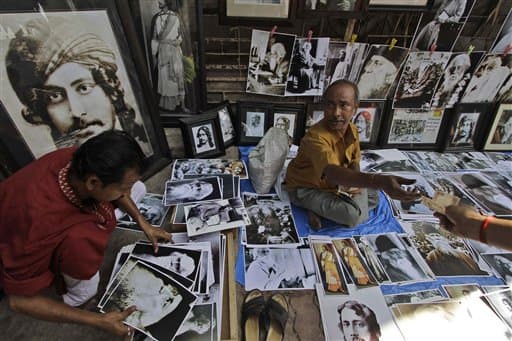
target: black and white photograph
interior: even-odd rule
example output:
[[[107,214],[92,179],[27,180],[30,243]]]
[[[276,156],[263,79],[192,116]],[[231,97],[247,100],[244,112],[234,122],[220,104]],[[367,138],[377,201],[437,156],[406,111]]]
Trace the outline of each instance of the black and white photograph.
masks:
[[[403,152],[397,149],[380,149],[368,150],[370,149],[361,151],[360,170],[366,172],[381,172],[385,173],[408,172],[418,172],[418,168],[411,162]]]
[[[357,82],[360,93],[360,99],[382,100],[387,98],[389,90],[394,83],[400,69],[408,54],[408,49],[397,47],[391,47],[387,45],[371,45],[363,67]]]
[[[293,247],[299,245],[299,238],[291,208],[291,204],[280,200],[276,194],[262,195],[244,192],[242,195],[251,223],[245,226],[245,238],[243,237],[242,242],[251,247],[268,247],[272,246],[281,247]]]
[[[341,296],[325,295],[322,291],[321,285],[317,283],[316,288],[324,332],[325,340],[330,341],[337,341],[341,340],[350,341],[358,341],[362,340],[375,341],[394,341],[403,340],[399,330],[395,324],[380,289],[377,287],[366,288],[355,291],[348,296]]]
[[[147,67],[159,108],[172,113],[187,113],[199,111],[204,104],[200,78],[200,71],[196,69],[199,64],[197,57],[197,45],[201,43],[200,25],[193,21],[196,17],[195,11],[197,2],[191,1],[186,3],[181,1],[155,0],[136,0],[131,3],[136,18],[140,20],[139,24],[145,52]]]
[[[351,278],[353,283],[359,288],[377,285],[378,284],[372,273],[368,268],[364,260],[359,253],[357,246],[354,240],[347,238],[345,239],[333,239],[333,243],[338,254],[340,260],[344,265],[348,272],[348,274]]]
[[[243,226],[249,224],[250,222],[247,212],[240,198],[232,198],[232,199],[208,201],[195,204],[184,205],[185,216],[187,228],[187,233],[190,237],[222,230]]]
[[[429,108],[435,91],[451,55],[449,52],[411,52],[404,66],[399,83],[398,83],[393,104],[393,108]]]
[[[307,131],[310,127],[319,122],[323,119],[324,115],[324,107],[323,103],[308,103],[307,108],[306,116],[305,131]]]
[[[437,220],[437,218],[433,217],[433,211],[423,203],[422,197],[432,198],[434,197],[435,193],[433,189],[422,175],[418,174],[403,174],[405,178],[416,180],[412,185],[401,185],[402,188],[409,191],[416,191],[420,193],[421,197],[416,199],[409,201],[403,201],[394,199],[390,199],[391,203],[396,209],[400,217],[404,220],[414,220],[418,219],[427,220]]]
[[[208,177],[196,179],[173,181],[168,181],[165,183],[164,206],[170,206],[182,203],[188,203],[209,200],[222,199],[222,191],[220,182],[218,177],[211,176],[213,177]]]
[[[164,206],[163,199],[163,195],[159,194],[150,193],[146,193],[139,203],[138,201],[136,205],[139,211],[145,219],[147,221],[152,225],[158,227],[162,226],[163,221],[167,214],[169,208]],[[122,217],[117,220],[117,226],[122,228],[139,231],[142,231],[131,217],[131,216],[125,213]]]
[[[359,0],[302,0],[304,3],[304,9],[308,11],[325,11],[329,12],[340,11],[352,11],[356,10]]]
[[[379,235],[368,235],[366,238],[376,252],[375,252],[387,275],[392,283],[425,281],[430,279],[412,253],[408,250],[399,237],[395,234],[381,234]]]
[[[439,289],[435,288],[435,289],[424,290],[412,292],[396,294],[389,295],[385,295],[384,297],[387,305],[390,307],[396,304],[409,303],[427,303],[432,302],[443,301],[447,299],[441,292]]]
[[[199,154],[216,149],[215,141],[213,135],[213,128],[211,122],[210,124],[200,125],[201,126],[192,127],[192,134],[194,143],[194,147],[197,154]]]
[[[201,175],[232,174],[236,176],[240,176],[240,179],[247,179],[248,177],[247,168],[243,160],[210,159],[177,159],[174,164],[171,177],[171,181],[184,179],[184,175]]]
[[[196,297],[171,278],[163,273],[142,262],[138,262],[119,283],[103,307],[103,312],[123,311],[133,305],[138,309],[125,319],[125,323],[156,339],[172,339],[185,319],[191,308],[190,304],[195,301]]]
[[[481,257],[485,260],[487,264],[492,267],[497,276],[501,277],[507,285],[512,285],[512,253],[491,253],[489,254],[482,254]]]
[[[463,103],[472,103],[493,102],[495,99],[500,89],[507,79],[512,73],[512,55],[503,56],[500,54],[489,54],[484,57],[471,78],[463,96],[460,101]]]
[[[511,329],[512,327],[512,291],[510,288],[506,290],[493,292],[485,295],[485,300],[490,303],[493,308],[502,319],[502,320],[506,322]]]
[[[476,200],[487,212],[491,212],[499,216],[512,216],[512,194],[499,188],[498,185],[493,182],[480,173],[467,173],[463,174],[451,175],[450,178],[454,180],[461,188]]]
[[[299,146],[300,140],[303,136],[305,116],[305,110],[303,105],[298,104],[296,105],[277,105],[273,106],[269,121],[270,121],[271,126],[279,128],[287,131],[289,142]]]
[[[463,53],[453,54],[444,71],[444,73],[432,99],[431,104],[431,108],[453,108],[460,100],[471,79],[472,75],[483,56],[484,52],[472,52],[471,54]]]
[[[484,153],[473,151],[464,151],[466,152],[452,153],[442,153],[443,157],[449,157],[450,160],[455,160],[455,164],[459,170],[470,171],[490,172],[495,171],[495,165]]]
[[[320,240],[310,239],[310,245],[311,251],[315,258],[315,262],[318,272],[318,276],[323,286],[325,294],[330,295],[348,295],[349,293],[346,279],[341,264],[338,259],[336,251],[332,242]]]
[[[463,191],[454,183],[447,177],[441,177],[436,173],[427,173],[429,174],[424,174],[424,176],[428,182],[436,192],[442,192],[456,197],[460,199],[459,204],[474,207],[478,210],[483,211],[474,201],[468,194]]]
[[[444,110],[427,110],[405,109],[395,109],[392,113],[390,130],[387,139],[387,144],[435,144],[437,141],[444,113]]]
[[[244,128],[244,132],[247,137],[263,137],[265,130],[265,112],[258,112],[248,111],[246,114],[247,120],[242,125]]]
[[[371,10],[413,10],[418,11],[427,9],[431,4],[434,0],[369,0],[368,5]]]
[[[286,290],[312,290],[316,281],[316,275],[313,257],[309,248],[254,248],[244,247],[245,290],[249,291],[253,289],[258,289],[263,291]]]
[[[440,228],[438,223],[421,221],[402,222],[405,229],[411,232],[409,237],[413,244],[432,271],[435,276],[489,276],[488,273],[480,269],[476,261],[470,256],[471,252],[462,239]]]
[[[414,164],[420,172],[455,172],[460,169],[457,165],[458,158],[454,154],[450,153],[442,153],[430,151],[403,151],[406,155]]]
[[[373,274],[376,280],[380,283],[389,283],[389,279],[383,267],[373,249],[370,243],[365,236],[353,236],[361,255],[364,259],[369,268]]]
[[[494,150],[512,151],[512,104],[501,104],[499,107],[495,116],[484,147],[485,150]]]
[[[200,248],[193,249],[185,246],[165,245],[159,245],[158,251],[155,253],[151,244],[141,242],[137,242],[132,251],[131,255],[149,262],[153,263],[189,279],[195,284],[200,273],[202,253]]]
[[[505,20],[501,29],[497,36],[492,48],[490,52],[493,53],[503,53],[512,43],[512,10],[510,10],[508,15]]]
[[[219,181],[222,193],[222,199],[228,199],[233,198],[238,196],[235,192],[235,180],[233,175],[231,174],[219,174],[215,175],[219,180]],[[199,179],[199,180],[205,177],[206,176],[200,175],[186,175],[185,174],[184,179]]]
[[[291,63],[287,79],[285,96],[322,96],[324,87],[325,69],[329,50],[329,38],[296,38]]]
[[[443,288],[450,298],[455,299],[464,300],[472,298],[479,297],[484,294],[481,288],[478,284],[458,284],[456,285],[442,285]]]
[[[218,339],[215,331],[218,323],[214,309],[215,304],[195,304],[180,327],[176,334],[175,341],[210,341]]]
[[[236,134],[232,118],[231,111],[229,104],[226,102],[219,107],[211,110],[216,110],[218,114],[224,145],[226,147],[234,144],[235,140]]]
[[[458,301],[453,301],[426,303],[398,304],[390,308],[395,321],[406,340],[424,341],[439,340],[490,340],[503,341],[510,340],[510,331],[506,324],[502,322],[499,318],[483,301],[477,299],[462,303]]]
[[[444,0],[437,2],[437,7],[433,19],[427,15],[423,19],[419,24],[411,48],[414,51],[429,51],[433,50],[440,51],[451,51],[464,25],[473,5],[474,0]]]
[[[455,117],[454,124],[450,128],[450,133],[448,145],[447,147],[452,148],[467,147],[472,150],[474,145],[476,136],[477,126],[481,113],[482,112],[457,112]]]
[[[330,42],[329,49],[325,71],[325,77],[324,90],[330,84],[337,80],[344,79],[348,79],[355,82],[358,76],[368,48],[368,44],[358,43],[350,43]]]
[[[249,93],[263,94],[277,96],[284,96],[288,73],[295,40],[295,35],[256,30],[253,30],[250,50],[249,55],[249,64],[246,91]]]
[[[55,149],[78,145],[104,131],[116,129],[125,131],[135,138],[147,156],[151,156],[154,152],[148,133],[152,129],[137,75],[124,45],[117,43],[124,38],[113,25],[106,10],[88,10],[68,12],[43,12],[41,6],[41,12],[1,13],[2,29],[13,34],[4,36],[0,43],[0,69],[5,71],[0,79],[0,98],[10,118],[35,159]],[[33,45],[33,51],[15,48],[24,44]]]

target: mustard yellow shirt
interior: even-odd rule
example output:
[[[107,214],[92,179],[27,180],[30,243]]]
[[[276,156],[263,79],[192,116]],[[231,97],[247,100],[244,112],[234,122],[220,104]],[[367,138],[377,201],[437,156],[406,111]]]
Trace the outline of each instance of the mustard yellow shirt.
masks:
[[[323,178],[323,170],[327,165],[332,164],[349,168],[356,164],[358,167],[360,160],[360,148],[358,132],[354,124],[350,123],[343,137],[340,132],[329,130],[325,121],[322,120],[310,128],[301,141],[297,157],[291,161],[288,167],[286,177],[286,184],[289,191],[299,187],[306,188],[316,188],[331,191],[336,190],[336,187],[329,187]]]

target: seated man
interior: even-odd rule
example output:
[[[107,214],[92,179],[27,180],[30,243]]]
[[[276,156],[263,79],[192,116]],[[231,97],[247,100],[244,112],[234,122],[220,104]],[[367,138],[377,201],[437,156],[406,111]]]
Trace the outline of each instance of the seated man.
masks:
[[[33,162],[0,183],[0,287],[8,297],[10,309],[48,321],[78,323],[94,326],[119,335],[125,335],[131,331],[122,321],[134,311],[135,306],[120,312],[101,314],[75,308],[95,295],[99,281],[99,271],[109,237],[116,225],[114,210],[115,205],[128,213],[144,232],[156,250],[158,239],[170,240],[170,236],[167,232],[151,226],[139,212],[129,195],[131,187],[139,180],[143,167],[144,154],[135,140],[126,133],[112,130],[91,138],[79,147],[64,148],[50,153]],[[63,303],[46,296],[44,291],[53,285],[62,296]]]
[[[297,157],[291,161],[287,169],[286,182],[291,202],[298,206],[305,208],[309,211],[309,223],[312,228],[317,229],[321,228],[321,221],[319,216],[327,218],[340,224],[352,227],[359,224],[368,218],[369,201],[367,196],[378,198],[376,191],[367,192],[366,188],[384,190],[390,197],[400,200],[413,200],[419,197],[419,193],[403,190],[400,185],[411,184],[415,181],[400,177],[389,175],[363,173],[359,171],[360,152],[359,139],[356,126],[350,121],[356,112],[359,103],[357,86],[353,83],[346,80],[338,80],[330,85],[324,93],[325,110],[323,119],[309,129],[301,142]],[[376,206],[376,200],[372,200],[369,207]]]

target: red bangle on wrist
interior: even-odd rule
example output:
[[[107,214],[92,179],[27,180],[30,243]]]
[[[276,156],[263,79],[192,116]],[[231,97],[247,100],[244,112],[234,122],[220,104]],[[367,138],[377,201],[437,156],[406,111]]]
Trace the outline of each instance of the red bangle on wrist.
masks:
[[[492,216],[486,216],[482,223],[480,227],[479,238],[480,242],[484,243],[488,243],[487,242],[486,230],[488,229],[490,222],[494,217]]]

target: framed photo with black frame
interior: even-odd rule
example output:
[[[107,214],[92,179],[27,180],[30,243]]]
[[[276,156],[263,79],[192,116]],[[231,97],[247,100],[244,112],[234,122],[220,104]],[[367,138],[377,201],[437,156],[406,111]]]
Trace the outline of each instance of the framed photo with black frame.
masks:
[[[352,121],[356,126],[358,131],[360,144],[362,149],[378,146],[378,139],[382,118],[386,105],[386,101],[370,101],[364,100],[360,102],[355,115],[353,116]]]
[[[236,133],[233,122],[234,122],[233,116],[230,105],[228,101],[224,101],[218,105],[214,106],[205,111],[204,113],[216,113],[219,118],[222,135],[223,140],[225,148],[234,144],[236,139]]]
[[[264,135],[268,128],[271,126],[270,121],[271,104],[266,103],[246,102],[238,102],[237,111],[237,127],[238,145],[242,146],[251,145],[256,145]]]
[[[148,75],[164,126],[175,127],[178,119],[198,112],[206,108],[206,82],[204,70],[204,57],[202,11],[202,0],[187,1],[179,0],[129,0],[129,7],[124,3],[119,9],[125,26],[132,20],[137,40],[142,48],[146,75]]]
[[[443,130],[447,116],[442,109],[431,110],[415,109],[393,109],[386,119],[383,132],[381,139],[381,145],[386,148],[396,148],[410,150],[438,150]]]
[[[500,104],[497,109],[489,129],[483,146],[483,150],[488,151],[512,151],[512,104]]]
[[[269,123],[269,127],[275,127],[283,129],[287,131],[290,139],[294,144],[298,145],[300,141],[304,134],[305,120],[305,106],[302,104],[292,105],[276,105],[272,107]]]
[[[179,119],[180,123],[187,157],[192,158],[211,158],[225,154],[225,150],[221,130],[219,119],[217,113],[206,113],[187,118]]]
[[[455,151],[472,150],[478,149],[481,145],[489,118],[492,114],[493,105],[489,103],[458,103],[455,109],[446,109],[446,115],[451,118],[445,131],[445,150]]]
[[[318,103],[308,103],[307,105],[306,114],[305,133],[312,126],[322,120],[324,116],[324,103],[320,102]]]
[[[219,12],[219,24],[224,25],[264,26],[280,25],[291,26],[295,18],[296,0],[265,1],[249,0],[240,1],[238,0],[218,0]]]
[[[25,0],[21,1],[1,1],[0,6],[0,20],[6,39],[0,39],[0,69],[7,71],[0,74],[0,126],[2,130],[0,140],[18,169],[47,153],[60,148],[77,145],[105,130],[118,129],[126,131],[137,140],[148,159],[149,168],[143,175],[144,180],[170,162],[170,153],[151,94],[145,91],[148,87],[147,78],[139,73],[136,57],[138,47],[129,45],[126,37],[131,38],[124,30],[118,14],[116,2],[106,0],[88,1],[56,0],[49,4]],[[18,46],[31,46],[24,50]]]
[[[331,0],[327,1],[297,0],[298,2],[297,17],[306,18],[310,16],[325,16],[345,18],[354,18],[363,17],[363,11],[365,3],[365,0]]]
[[[431,9],[434,2],[434,0],[368,0],[368,9],[372,11],[420,11],[427,11]]]

